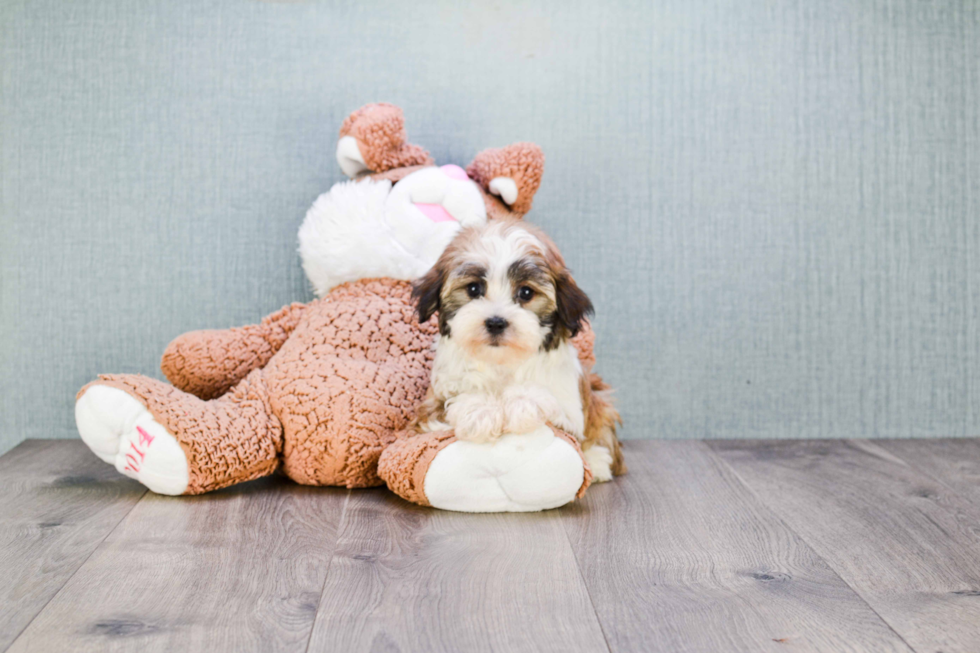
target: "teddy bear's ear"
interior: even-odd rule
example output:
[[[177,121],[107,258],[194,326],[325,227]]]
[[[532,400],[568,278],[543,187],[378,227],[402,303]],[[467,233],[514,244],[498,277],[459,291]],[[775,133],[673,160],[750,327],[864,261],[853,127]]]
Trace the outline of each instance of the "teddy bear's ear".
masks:
[[[408,143],[402,110],[398,107],[387,103],[376,103],[366,105],[355,111],[345,120],[340,130],[336,153],[338,164],[347,176],[354,177],[364,172],[384,172],[396,168],[420,165],[433,165],[434,161],[426,150],[416,145]]]
[[[515,214],[524,215],[531,209],[533,198],[540,185],[544,164],[544,155],[537,145],[527,142],[521,142],[497,149],[488,149],[479,153],[467,168],[466,173],[488,192],[499,197]]]

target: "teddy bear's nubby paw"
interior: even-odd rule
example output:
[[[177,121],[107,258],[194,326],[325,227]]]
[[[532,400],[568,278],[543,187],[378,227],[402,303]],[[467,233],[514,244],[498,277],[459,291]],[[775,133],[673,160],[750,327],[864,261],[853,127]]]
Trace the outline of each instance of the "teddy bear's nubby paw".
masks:
[[[573,500],[583,484],[586,473],[581,455],[571,443],[554,435],[550,427],[542,427],[528,434],[506,434],[492,443],[454,442],[439,451],[429,465],[424,478],[424,495],[432,507],[463,512],[518,512],[543,510],[558,507]]]
[[[138,481],[154,492],[161,494],[176,495],[184,493],[188,484],[189,474],[186,456],[176,439],[161,425],[157,422],[141,402],[124,391],[111,386],[95,384],[89,387],[78,399],[75,406],[76,424],[83,441],[102,460],[115,466],[119,472]]]

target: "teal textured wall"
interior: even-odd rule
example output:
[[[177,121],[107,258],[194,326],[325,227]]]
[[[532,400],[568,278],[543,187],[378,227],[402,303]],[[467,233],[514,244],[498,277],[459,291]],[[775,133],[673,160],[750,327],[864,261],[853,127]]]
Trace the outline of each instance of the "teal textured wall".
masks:
[[[250,323],[287,302],[311,298],[296,256],[295,233],[309,203],[341,177],[333,156],[337,127],[351,109],[381,99],[404,107],[411,139],[429,148],[440,163],[466,163],[481,148],[534,139],[546,151],[548,168],[531,217],[555,237],[597,307],[599,369],[618,389],[629,438],[925,436],[980,435],[980,3],[927,1],[655,0],[651,2],[434,2],[266,3],[230,1],[5,1],[0,10],[0,452],[28,437],[73,437],[74,391],[100,371],[158,374],[158,358],[169,339],[187,330]]]

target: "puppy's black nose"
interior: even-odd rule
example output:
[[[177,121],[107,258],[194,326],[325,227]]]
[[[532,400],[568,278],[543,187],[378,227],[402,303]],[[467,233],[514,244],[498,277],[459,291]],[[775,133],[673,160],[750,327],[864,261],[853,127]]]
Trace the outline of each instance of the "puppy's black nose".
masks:
[[[509,326],[509,322],[505,319],[498,316],[485,319],[485,326],[487,330],[491,335],[495,336],[499,335]]]

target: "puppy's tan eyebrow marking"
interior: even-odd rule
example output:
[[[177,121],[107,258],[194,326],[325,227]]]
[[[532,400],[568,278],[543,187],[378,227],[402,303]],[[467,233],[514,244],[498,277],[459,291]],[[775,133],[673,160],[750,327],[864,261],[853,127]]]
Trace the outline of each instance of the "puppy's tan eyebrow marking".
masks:
[[[487,270],[483,265],[469,263],[461,266],[454,271],[453,276],[460,278],[465,278],[482,279],[486,278]]]
[[[521,283],[531,281],[542,282],[546,280],[547,274],[537,265],[532,261],[528,259],[519,259],[510,265],[508,269],[508,277],[515,283]]]

